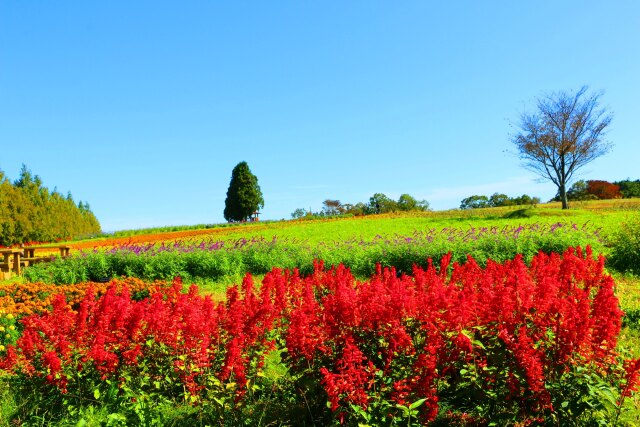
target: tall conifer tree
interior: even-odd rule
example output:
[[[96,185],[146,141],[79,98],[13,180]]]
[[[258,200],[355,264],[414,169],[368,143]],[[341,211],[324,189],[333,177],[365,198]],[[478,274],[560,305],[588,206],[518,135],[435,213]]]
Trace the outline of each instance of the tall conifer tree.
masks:
[[[253,175],[247,163],[243,161],[237,164],[232,171],[232,175],[225,202],[224,217],[227,221],[241,221],[246,220],[256,211],[264,206],[264,201],[257,177]]]

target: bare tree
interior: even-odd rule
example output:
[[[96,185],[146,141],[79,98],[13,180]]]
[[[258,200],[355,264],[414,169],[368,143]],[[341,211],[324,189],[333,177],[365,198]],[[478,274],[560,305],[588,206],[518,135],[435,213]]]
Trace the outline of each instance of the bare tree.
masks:
[[[554,183],[558,188],[563,210],[568,208],[567,193],[567,184],[578,169],[609,151],[611,144],[603,140],[606,129],[612,120],[612,116],[607,109],[599,107],[601,93],[587,94],[588,87],[584,86],[574,94],[561,91],[537,99],[537,113],[532,114],[522,113],[519,124],[520,132],[512,136],[512,141],[516,146],[525,167]]]

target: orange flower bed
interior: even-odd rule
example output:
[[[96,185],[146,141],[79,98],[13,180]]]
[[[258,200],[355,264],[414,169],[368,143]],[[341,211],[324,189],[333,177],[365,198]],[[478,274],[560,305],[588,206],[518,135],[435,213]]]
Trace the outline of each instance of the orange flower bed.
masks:
[[[0,312],[10,313],[18,317],[35,313],[40,313],[50,309],[55,296],[59,294],[65,294],[68,305],[72,307],[81,301],[84,297],[89,286],[93,287],[97,296],[103,295],[110,286],[116,286],[117,291],[121,291],[123,287],[127,287],[132,294],[146,290],[152,291],[158,288],[169,286],[164,282],[157,281],[152,283],[147,283],[137,278],[126,278],[122,279],[115,279],[107,283],[92,282],[64,285],[37,283],[19,283],[0,287]]]
[[[302,221],[289,221],[278,223],[276,228],[271,224],[258,224],[252,223],[249,227],[246,224],[242,225],[205,229],[176,231],[144,234],[132,236],[106,239],[93,241],[91,240],[71,243],[72,250],[78,250],[100,248],[136,244],[162,242],[180,240],[193,237],[214,235],[219,234],[225,235],[240,231],[247,231],[247,233],[253,233],[262,230],[273,229],[275,234],[284,227],[297,226]],[[404,215],[396,214],[386,214],[376,215],[377,218],[406,216],[406,212]],[[353,217],[339,219],[340,221],[349,220],[359,220],[366,219],[366,216],[355,216]],[[313,223],[337,221],[337,219],[331,218],[313,220]]]
[[[217,228],[194,230],[188,230],[168,232],[145,234],[133,236],[94,241],[90,240],[71,244],[73,250],[89,249],[125,245],[131,244],[150,243],[165,241],[177,240],[197,236],[203,236],[215,234],[227,233],[235,231],[241,227],[226,227],[222,228]],[[251,231],[256,230],[258,226],[252,226]]]

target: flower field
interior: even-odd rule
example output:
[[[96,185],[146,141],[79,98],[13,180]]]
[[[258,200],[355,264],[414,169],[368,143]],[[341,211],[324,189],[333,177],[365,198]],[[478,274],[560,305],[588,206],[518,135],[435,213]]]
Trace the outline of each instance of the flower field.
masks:
[[[58,285],[40,283],[18,283],[0,288],[0,313],[11,314],[19,317],[36,313],[41,313],[51,308],[53,301],[58,294],[64,294],[68,305],[73,306],[83,299],[88,288],[92,288],[97,296],[103,295],[108,289],[113,288],[117,291],[127,288],[132,295],[147,295],[158,287],[168,286],[161,282],[148,283],[136,278],[126,278],[119,280],[114,280],[107,283],[98,283],[94,282]]]
[[[147,280],[171,280],[178,275],[188,281],[216,281],[228,277],[241,278],[244,273],[265,274],[274,267],[291,269],[297,268],[306,273],[312,272],[314,260],[322,259],[329,265],[346,265],[358,277],[367,277],[375,272],[376,264],[410,273],[413,264],[425,266],[427,258],[439,259],[451,251],[454,261],[463,261],[469,253],[482,265],[488,260],[505,261],[521,253],[528,262],[540,250],[547,252],[562,252],[570,247],[591,245],[598,253],[603,252],[605,245],[599,228],[589,223],[555,222],[529,222],[515,224],[503,223],[466,227],[428,228],[414,231],[409,234],[376,235],[369,239],[351,237],[344,241],[329,240],[316,242],[293,238],[265,237],[241,238],[235,241],[209,239],[197,241],[187,239],[168,242],[139,244],[135,243],[122,244],[106,249],[95,248],[88,251],[76,251],[72,259],[60,259],[50,263],[35,265],[25,270],[25,277],[31,282],[62,283],[75,283],[104,280],[119,276],[141,278]]]
[[[179,280],[171,286],[156,286],[146,298],[133,298],[127,283],[113,283],[99,296],[95,285],[90,285],[80,301],[73,292],[54,297],[51,309],[25,316],[18,322],[5,316],[19,334],[14,343],[4,346],[1,365],[16,396],[30,396],[30,405],[17,407],[17,419],[25,424],[61,421],[73,414],[82,419],[101,410],[117,425],[166,425],[183,422],[187,425],[419,425],[571,425],[592,425],[597,422],[618,423],[626,401],[639,385],[640,362],[619,357],[617,346],[622,317],[612,278],[604,272],[604,258],[595,258],[590,250],[568,249],[563,255],[538,253],[528,265],[520,255],[502,263],[487,261],[483,268],[470,256],[465,263],[451,262],[451,256],[407,274],[380,267],[367,281],[358,281],[344,265],[328,269],[318,262],[310,275],[274,269],[265,276],[258,290],[248,274],[240,287],[229,288],[225,302],[215,303],[193,286],[185,293]],[[177,413],[152,408],[180,407]]]
[[[640,254],[637,213],[617,209],[601,214],[576,210],[561,216],[541,210],[533,217],[517,216],[440,218],[412,215],[320,221],[296,221],[204,230],[186,230],[105,240],[102,246],[74,244],[73,256],[27,267],[23,279],[0,285],[0,425],[142,425],[146,426],[327,425],[375,426],[384,425],[478,426],[491,425],[636,425],[640,420],[636,391],[640,378],[640,303],[636,276]]]

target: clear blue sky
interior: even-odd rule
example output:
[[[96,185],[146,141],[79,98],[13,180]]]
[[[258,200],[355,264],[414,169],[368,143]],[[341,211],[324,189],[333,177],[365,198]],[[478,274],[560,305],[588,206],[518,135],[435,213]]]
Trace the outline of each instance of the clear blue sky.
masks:
[[[263,219],[287,219],[296,208],[319,210],[327,197],[355,204],[380,191],[394,198],[405,192],[429,201],[434,209],[456,208],[464,196],[502,192],[514,197],[526,193],[547,200],[557,192],[551,183],[540,183],[509,151],[510,122],[534,106],[534,98],[550,91],[578,89],[582,84],[604,93],[602,101],[615,114],[607,137],[614,145],[612,152],[585,167],[579,178],[613,180],[640,177],[640,1],[605,1],[445,2],[413,1],[258,1],[236,2],[196,1],[34,1],[0,0],[0,169],[15,180],[23,162],[51,188],[89,203],[105,230],[165,225],[223,222],[224,201],[233,166],[246,160],[259,180],[265,200]]]

